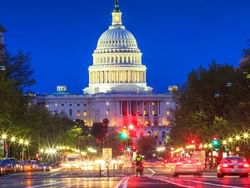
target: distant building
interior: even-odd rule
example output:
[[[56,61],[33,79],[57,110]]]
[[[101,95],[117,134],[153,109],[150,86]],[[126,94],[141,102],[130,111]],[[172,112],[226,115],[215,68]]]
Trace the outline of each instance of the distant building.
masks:
[[[98,41],[97,46],[93,54],[93,65],[89,66],[89,83],[88,87],[84,88],[82,95],[76,95],[69,93],[66,86],[57,86],[57,92],[47,95],[41,95],[36,97],[36,103],[43,105],[50,111],[54,113],[65,113],[70,119],[80,119],[84,121],[86,125],[91,126],[95,122],[100,122],[105,118],[109,119],[109,126],[117,128],[131,124],[137,127],[137,138],[147,135],[151,135],[158,138],[158,144],[163,144],[169,131],[171,115],[171,110],[175,105],[170,94],[154,94],[151,87],[148,86],[146,80],[146,66],[142,64],[142,53],[138,47],[137,42],[133,34],[126,29],[122,22],[122,14],[117,3],[112,13],[112,24],[100,37]]]

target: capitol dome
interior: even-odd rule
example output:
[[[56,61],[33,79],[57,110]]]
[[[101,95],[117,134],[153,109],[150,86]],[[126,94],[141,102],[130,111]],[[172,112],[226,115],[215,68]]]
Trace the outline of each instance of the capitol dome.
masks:
[[[93,57],[93,65],[89,67],[89,87],[85,88],[84,91],[85,94],[112,93],[138,93],[151,92],[152,88],[147,86],[146,81],[146,66],[142,64],[142,53],[138,47],[136,39],[132,33],[126,29],[122,22],[122,14],[119,7],[118,1],[115,1],[115,7],[112,13],[112,24],[106,31],[102,33],[98,40],[96,49],[94,50]]]
[[[96,52],[100,52],[111,51],[113,50],[121,52],[121,51],[128,52],[140,52],[139,48],[138,50],[137,42],[134,36],[131,32],[127,30],[124,27],[120,26],[121,27],[117,26],[118,27],[114,27],[110,28],[101,35],[98,41],[97,46]]]

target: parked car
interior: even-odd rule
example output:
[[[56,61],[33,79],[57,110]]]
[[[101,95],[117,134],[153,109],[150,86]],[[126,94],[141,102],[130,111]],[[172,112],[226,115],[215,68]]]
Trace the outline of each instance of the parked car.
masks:
[[[2,160],[0,164],[1,171],[8,172],[12,172],[13,170],[13,172],[17,170],[17,165],[16,167],[17,163],[17,160],[13,158],[6,158]]]
[[[230,157],[223,158],[217,167],[217,177],[223,177],[226,175],[236,175],[242,177],[248,177],[248,173],[250,172],[249,164],[245,158],[243,157],[232,156]]]
[[[41,162],[37,165],[39,166],[39,170],[42,171],[50,171],[52,167],[50,163],[46,162]]]
[[[23,161],[22,164],[23,171],[38,171],[39,169],[39,168],[38,164],[36,160],[25,160],[27,161]]]

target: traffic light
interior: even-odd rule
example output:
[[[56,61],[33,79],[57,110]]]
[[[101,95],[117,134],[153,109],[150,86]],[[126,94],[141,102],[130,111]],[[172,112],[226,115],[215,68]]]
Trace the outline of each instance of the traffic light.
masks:
[[[135,125],[131,124],[128,126],[129,130],[134,130],[134,126]]]
[[[124,147],[122,147],[120,149],[122,153],[124,151]]]
[[[132,151],[134,151],[134,153],[137,149],[136,146],[133,145],[132,147]]]
[[[126,151],[130,152],[131,151],[131,147],[129,146],[127,146],[126,149]]]
[[[212,145],[216,152],[217,151],[218,151],[220,147],[220,140],[218,138],[214,138],[212,141]]]
[[[214,140],[213,139],[212,144],[214,147],[218,147],[219,146],[219,142],[216,138],[216,140]]]
[[[119,133],[119,137],[123,140],[124,140],[128,139],[129,135],[128,136],[128,132],[126,128],[122,128],[124,129]]]

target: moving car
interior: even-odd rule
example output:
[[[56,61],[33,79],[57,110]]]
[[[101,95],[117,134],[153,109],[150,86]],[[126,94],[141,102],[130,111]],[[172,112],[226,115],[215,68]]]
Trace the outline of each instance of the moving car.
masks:
[[[185,159],[176,163],[176,164],[173,176],[176,177],[180,175],[195,175],[202,176],[203,172],[203,168],[202,163],[196,160],[194,160],[190,158],[191,159]]]
[[[249,165],[247,161],[244,157],[240,157],[232,156],[231,157],[227,157],[222,159],[220,163],[217,167],[217,177],[223,177],[226,175],[237,175],[241,177],[248,177],[248,174],[250,171]]]
[[[81,161],[81,156],[80,154],[70,153],[65,155],[61,164],[61,168],[62,167],[66,169],[81,169],[83,168],[82,159]]]

